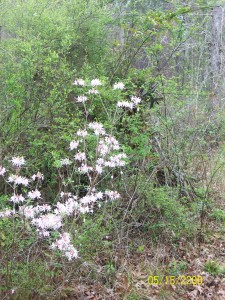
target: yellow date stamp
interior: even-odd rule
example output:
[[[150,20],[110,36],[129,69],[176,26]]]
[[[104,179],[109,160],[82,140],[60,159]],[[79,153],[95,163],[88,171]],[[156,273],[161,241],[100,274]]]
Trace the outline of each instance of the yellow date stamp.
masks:
[[[151,285],[201,285],[203,284],[203,280],[202,276],[186,276],[182,275],[176,276],[154,276],[150,275],[149,277],[148,275],[148,284]]]

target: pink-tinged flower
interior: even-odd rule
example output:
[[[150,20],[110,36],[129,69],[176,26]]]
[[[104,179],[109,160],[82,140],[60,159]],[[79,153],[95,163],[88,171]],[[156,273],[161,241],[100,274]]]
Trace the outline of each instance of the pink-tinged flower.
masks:
[[[79,141],[76,141],[74,140],[70,142],[70,150],[78,149],[77,148],[79,144]]]
[[[53,244],[52,242],[51,248],[55,250],[56,249],[60,250],[68,259],[68,260],[72,260],[74,258],[78,258],[78,252],[71,243],[71,239],[69,233],[64,232],[64,233],[61,234],[59,239],[57,239]]]
[[[99,146],[98,144],[97,150],[101,156],[104,156],[109,153],[110,149],[108,145],[103,141],[99,141]]]
[[[88,94],[99,94],[99,91],[95,89],[90,89],[88,92]]]
[[[102,192],[98,192],[94,195],[96,195],[97,199],[102,199],[103,197],[103,193]]]
[[[18,175],[12,175],[8,177],[8,182],[14,182],[18,177]]]
[[[87,97],[85,96],[79,96],[78,95],[77,100],[76,102],[81,103],[83,103],[87,101]]]
[[[50,235],[51,234],[47,231],[46,230],[42,230],[41,232],[40,230],[40,235],[44,237],[49,237]]]
[[[88,206],[83,207],[82,205],[79,209],[80,213],[84,214],[90,212],[90,210]]]
[[[40,199],[41,198],[41,194],[39,190],[38,192],[37,188],[34,192],[32,189],[32,191],[28,193],[28,197],[34,200],[35,199]]]
[[[108,162],[107,160],[105,163],[105,166],[112,167],[118,167],[125,166],[126,162],[123,160],[121,159],[127,158],[126,154],[122,153],[119,154],[115,155],[110,157]]]
[[[93,122],[94,123],[90,123],[88,126],[89,128],[93,130],[96,135],[104,135],[105,133],[105,129],[104,129],[102,124],[101,123]]]
[[[68,192],[70,193],[61,192],[60,195],[61,198],[65,198],[74,197],[72,198],[76,197],[72,195],[72,193]]]
[[[5,174],[6,170],[4,167],[0,166],[0,175],[3,176]]]
[[[82,164],[81,167],[78,168],[78,171],[82,173],[87,173],[93,170],[93,168],[85,164]]]
[[[44,179],[44,175],[42,173],[38,172],[36,172],[38,173],[31,176],[31,177],[33,181],[37,180],[35,179],[42,180]]]
[[[65,215],[69,216],[69,215],[73,214],[73,213],[78,207],[78,202],[73,199],[74,198],[69,198],[64,204],[60,202],[57,202],[56,207],[56,209],[54,211],[55,214]]]
[[[78,130],[76,134],[78,135],[76,136],[79,136],[84,137],[88,135],[88,132],[85,130]]]
[[[27,178],[21,176],[15,175],[11,175],[10,177],[9,175],[8,182],[13,182],[18,185],[23,184],[21,185],[28,186],[29,182]]]
[[[120,194],[116,191],[112,191],[108,190],[106,192],[105,190],[105,195],[109,197],[111,201],[112,200],[115,200],[120,198]]]
[[[93,87],[102,85],[101,81],[98,79],[93,79],[91,82],[91,86],[93,86]]]
[[[114,90],[118,89],[123,90],[125,86],[122,82],[118,82],[114,84],[113,88]]]
[[[40,216],[39,218],[36,218],[31,221],[31,223],[40,229],[43,230],[51,229],[56,230],[62,227],[62,220],[60,215],[56,215],[52,213],[48,213],[48,214]]]
[[[105,142],[114,150],[118,150],[120,149],[119,142],[112,136],[107,136],[109,137],[105,137]]]
[[[97,165],[101,166],[104,165],[105,161],[103,158],[98,158],[96,162],[96,166]]]
[[[24,157],[13,157],[12,160],[11,159],[13,165],[16,166],[20,167],[25,164],[25,160]]]
[[[86,156],[84,152],[78,152],[74,157],[75,160],[82,161],[86,160]]]
[[[102,174],[103,170],[102,166],[98,165],[97,166],[96,164],[95,169],[98,174]]]
[[[29,182],[27,178],[19,176],[18,176],[14,182],[16,183],[14,184],[19,184],[17,185],[21,184],[25,186],[28,186]]]
[[[42,204],[44,205],[37,205],[35,208],[35,212],[38,213],[43,212],[47,212],[51,211],[51,206],[47,204]]]
[[[134,96],[132,98],[131,96],[131,100],[134,104],[136,106],[141,102],[141,98]]]
[[[71,247],[68,247],[67,251],[65,251],[65,255],[68,259],[69,261],[73,259],[73,258],[76,259],[78,258],[78,252],[73,246],[69,246]]]
[[[133,109],[134,107],[134,103],[126,101],[119,101],[117,104],[118,107],[120,108],[125,107],[123,108],[128,108]]]
[[[28,219],[31,218],[31,219],[34,218],[37,212],[35,207],[31,206],[21,206],[19,209],[20,213],[24,215],[26,219],[27,217]]]
[[[64,164],[65,165],[69,165],[73,162],[67,158],[66,158],[64,159],[63,159],[60,161],[63,167]]]
[[[6,209],[5,211],[0,211],[0,218],[7,218],[14,214],[15,214],[15,210]]]
[[[95,194],[89,194],[91,195],[87,195],[83,197],[80,199],[80,203],[86,205],[93,203],[95,203],[97,200],[97,198]]]
[[[107,167],[115,168],[116,166],[115,162],[111,161],[106,161],[105,164],[106,168]]]
[[[73,85],[84,86],[85,86],[85,83],[83,79],[76,79],[73,84]]]
[[[15,203],[23,202],[25,199],[21,194],[19,196],[18,194],[16,195],[11,196],[10,201],[14,202]]]

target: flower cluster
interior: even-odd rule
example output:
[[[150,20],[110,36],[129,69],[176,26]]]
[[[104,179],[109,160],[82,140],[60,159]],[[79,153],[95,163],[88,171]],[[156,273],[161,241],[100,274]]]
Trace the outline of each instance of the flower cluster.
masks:
[[[77,86],[85,86],[85,83],[83,79],[78,79],[76,80],[75,80],[73,84]]]
[[[94,79],[92,80],[91,81],[91,86],[93,87],[102,85],[101,81],[98,79]]]
[[[76,171],[81,174],[88,175],[90,180],[90,185],[85,196],[79,198],[71,193],[67,193],[61,192],[59,201],[55,205],[51,206],[46,204],[38,205],[38,200],[41,199],[41,193],[38,189],[37,186],[44,177],[42,173],[39,172],[33,175],[30,180],[17,172],[9,176],[7,182],[13,183],[14,193],[9,200],[19,206],[19,214],[30,221],[31,225],[35,227],[38,234],[43,238],[51,236],[53,231],[63,231],[64,223],[65,218],[74,217],[80,214],[93,213],[96,203],[100,201],[112,201],[121,197],[117,191],[108,191],[103,192],[97,191],[93,184],[99,176],[108,168],[123,167],[125,163],[126,154],[117,152],[121,149],[119,143],[113,135],[107,135],[105,129],[101,123],[96,122],[92,122],[84,129],[78,130],[76,134],[80,140],[72,140],[69,145],[69,149],[74,152],[73,159],[65,158],[60,161],[62,166],[68,166],[72,164]],[[68,233],[60,233],[60,237],[52,244],[51,248],[60,250],[64,256],[70,260],[78,257],[78,252],[71,243],[71,239]],[[90,135],[95,137],[97,142],[95,151],[96,155],[96,159],[88,163],[89,156],[83,151],[82,151],[86,137]],[[5,211],[0,212],[0,217],[9,217],[15,215],[15,210],[6,209]],[[31,189],[24,195],[16,192],[19,185],[23,185]],[[18,161],[13,159],[12,163],[21,165],[25,164],[25,159],[20,157]],[[3,176],[7,171],[1,166],[0,171]],[[34,189],[31,188],[32,182],[38,183]]]
[[[122,108],[128,108],[132,110],[133,109],[141,102],[141,99],[139,97],[133,96],[132,98],[131,96],[131,101],[120,101],[117,103],[117,107]]]
[[[5,174],[6,170],[4,167],[0,166],[0,176],[3,176]]]
[[[78,252],[71,243],[71,239],[69,233],[65,232],[62,234],[60,234],[60,238],[55,241],[51,246],[52,249],[57,249],[61,251],[68,259],[68,260],[72,260],[74,258],[78,258]]]
[[[12,160],[11,159],[13,165],[15,166],[20,167],[25,164],[25,160],[24,157],[13,157]]]
[[[36,190],[33,191],[33,190],[28,193],[28,196],[29,198],[34,200],[35,199],[40,199],[41,198],[41,194],[39,190],[38,192],[37,188]]]
[[[87,97],[85,96],[78,96],[77,101],[79,103],[83,103],[87,101]]]
[[[21,176],[16,175],[12,175],[8,177],[8,182],[10,183],[14,183],[16,185],[21,185],[19,184],[26,186],[28,186],[29,182],[30,181],[26,178]]]
[[[36,172],[38,173],[31,176],[33,177],[31,177],[34,182],[36,179],[39,180],[43,180],[44,179],[44,175],[42,173],[38,172]]]
[[[11,161],[15,174],[9,174],[6,181],[10,184],[13,189],[13,195],[9,198],[10,204],[18,209],[6,209],[0,212],[0,218],[13,217],[15,214],[27,219],[41,237],[51,237],[51,239],[58,233],[59,238],[54,241],[51,246],[52,249],[61,251],[62,254],[70,260],[78,258],[78,252],[72,244],[70,233],[66,232],[65,233],[69,218],[74,218],[81,215],[93,212],[97,204],[101,207],[101,201],[114,201],[120,198],[120,194],[116,191],[108,190],[99,192],[96,188],[98,183],[102,180],[100,175],[104,174],[104,178],[112,177],[112,169],[126,166],[126,154],[122,152],[119,142],[114,136],[107,134],[103,124],[96,122],[91,122],[84,127],[78,130],[75,134],[75,138],[71,140],[68,147],[71,152],[72,157],[68,158],[61,158],[59,167],[68,170],[59,174],[65,174],[72,177],[75,171],[80,176],[85,176],[89,181],[89,187],[86,188],[86,194],[78,197],[69,192],[61,192],[56,202],[52,205],[44,204],[40,205],[39,200],[44,201],[39,190],[41,182],[44,178],[43,174],[38,172],[29,179],[21,175],[22,171],[21,167],[27,163],[23,156],[12,157]],[[89,91],[76,97],[76,102],[84,104],[88,99],[87,94],[94,95],[100,92],[94,88],[102,85],[102,82],[96,78],[89,83]],[[141,102],[140,98],[133,96],[130,102],[124,101],[117,102],[117,106],[133,109]],[[83,91],[83,87],[86,85],[84,80],[79,78],[74,81],[73,85],[77,86],[77,90]],[[121,82],[116,82],[113,87],[114,90],[123,90],[126,86]],[[8,171],[2,166],[0,166],[0,176],[4,176]],[[91,155],[88,151],[89,144],[95,145],[95,149],[91,149]],[[62,183],[67,191],[66,181],[62,180]],[[27,187],[21,190],[21,186]],[[86,106],[84,106],[86,113]]]
[[[14,202],[12,203],[18,203],[26,201],[25,200],[25,199],[22,194],[13,194],[15,195],[11,196],[10,201]]]
[[[24,215],[25,217],[29,219],[30,218],[32,219],[41,213],[50,212],[51,210],[51,206],[46,204],[42,205],[40,205],[34,206],[30,205],[24,206],[20,206],[19,210],[20,214]]]
[[[118,89],[123,90],[125,86],[122,82],[118,82],[114,84],[113,88],[114,90]]]
[[[104,129],[102,124],[101,123],[93,122],[94,123],[90,123],[88,127],[92,129],[94,131],[95,135],[105,135],[105,129]]]
[[[5,211],[0,211],[0,218],[6,218],[11,216],[15,214],[15,210],[5,209]]]

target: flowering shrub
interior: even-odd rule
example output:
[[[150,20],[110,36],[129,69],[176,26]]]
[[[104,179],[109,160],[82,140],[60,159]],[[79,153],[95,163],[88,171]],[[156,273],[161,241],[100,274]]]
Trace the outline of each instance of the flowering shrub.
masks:
[[[23,168],[26,164],[24,157],[13,157],[11,161],[14,173],[13,175],[2,166],[0,166],[0,174],[12,188],[13,192],[9,200],[13,207],[0,212],[0,217],[21,217],[27,219],[36,230],[39,236],[43,238],[50,238],[51,242],[54,237],[58,235],[58,238],[50,245],[51,249],[57,250],[61,251],[64,256],[71,260],[78,257],[78,252],[72,244],[71,240],[70,233],[65,231],[67,223],[80,215],[88,213],[93,213],[96,203],[100,201],[113,201],[120,198],[118,191],[111,190],[99,191],[97,186],[102,180],[102,176],[107,177],[113,168],[120,168],[126,166],[126,154],[121,151],[120,145],[116,138],[110,134],[107,134],[103,124],[96,122],[91,122],[86,124],[75,133],[75,137],[70,142],[68,146],[70,158],[62,158],[59,162],[58,166],[60,175],[66,169],[67,178],[63,178],[61,190],[56,204],[39,204],[38,201],[44,202],[40,190],[41,182],[44,178],[43,174],[38,172],[29,178],[22,176]],[[78,190],[76,193],[66,191],[68,187],[66,182],[74,177],[74,175],[84,177],[88,183],[85,191],[85,195],[80,195]],[[141,99],[137,97],[132,97],[130,102],[121,101],[117,103],[117,107],[122,108],[128,108],[132,109],[140,103]],[[88,114],[84,103],[88,100],[86,96],[82,95],[77,97],[76,101],[84,105],[85,113]],[[76,79],[73,84],[79,87],[83,88],[87,85],[83,79]],[[92,88],[103,85],[99,79],[93,79],[90,84]],[[120,81],[113,86],[114,90],[118,89],[123,90],[125,86]],[[93,94],[98,94],[98,91],[91,89],[86,93]]]

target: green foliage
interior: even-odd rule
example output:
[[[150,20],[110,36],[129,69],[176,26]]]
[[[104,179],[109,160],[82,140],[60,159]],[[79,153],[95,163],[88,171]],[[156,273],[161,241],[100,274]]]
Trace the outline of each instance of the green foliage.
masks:
[[[143,227],[144,231],[149,233],[153,237],[157,239],[163,234],[164,238],[168,240],[172,240],[180,237],[181,236],[192,236],[196,229],[196,225],[191,220],[194,215],[194,211],[189,210],[186,206],[179,201],[177,197],[176,191],[171,188],[162,187],[158,188],[155,188],[151,185],[146,186],[142,180],[142,185],[138,185],[138,192],[141,198],[135,211],[135,218],[141,222]]]
[[[212,275],[216,276],[225,274],[225,267],[221,267],[219,263],[216,261],[207,261],[204,266],[204,271],[208,272],[211,276]]]
[[[212,213],[211,212],[210,216],[219,222],[221,222],[221,221],[225,223],[225,211],[221,209],[214,209]]]
[[[82,257],[84,259],[92,261],[93,257],[100,255],[108,257],[109,256],[113,246],[110,237],[114,230],[116,225],[110,216],[101,212],[96,212],[94,219],[90,217],[85,218],[85,221],[81,220],[80,226],[76,228],[76,239],[74,240],[75,244],[80,248],[80,254]]]
[[[14,155],[22,155],[32,163],[27,166],[34,174],[38,168],[45,176],[42,200],[49,203],[55,203],[62,184],[74,191],[86,188],[88,183],[80,181],[74,176],[66,180],[62,175],[68,170],[62,166],[61,159],[68,156],[68,143],[72,140],[77,129],[87,122],[99,121],[112,134],[116,136],[129,158],[130,165],[125,175],[115,171],[113,181],[109,175],[100,184],[101,188],[115,186],[122,191],[122,200],[116,204],[105,204],[103,214],[100,208],[94,216],[80,217],[64,227],[73,232],[73,243],[79,250],[81,261],[91,262],[97,259],[103,267],[105,280],[112,281],[117,271],[117,266],[112,257],[117,237],[123,235],[120,241],[125,239],[131,253],[143,254],[146,248],[143,237],[150,237],[150,241],[175,241],[181,237],[193,237],[200,217],[202,225],[209,211],[213,210],[210,217],[218,222],[225,222],[225,212],[221,209],[213,209],[214,205],[211,187],[217,168],[208,175],[210,155],[224,139],[225,129],[222,102],[218,114],[209,112],[208,93],[209,86],[206,48],[201,43],[204,38],[202,22],[192,8],[176,1],[169,4],[164,1],[125,1],[89,0],[54,1],[40,0],[14,1],[2,0],[0,15],[2,35],[0,42],[0,105],[0,164],[7,161]],[[58,254],[54,256],[40,243],[28,222],[19,220],[16,215],[12,220],[0,219],[0,241],[3,265],[0,276],[4,292],[16,287],[14,298],[19,299],[54,297],[67,266]],[[86,88],[72,85],[73,79],[82,78],[87,82],[97,76],[103,84],[99,89],[99,95],[89,95],[86,104],[87,113],[82,112],[81,105],[76,102],[76,96],[88,93]],[[141,97],[142,102],[134,111],[116,109],[117,101],[129,101],[131,96]],[[1,177],[0,194],[0,210],[11,206],[7,203],[13,187],[8,188]],[[169,266],[169,273],[176,276],[187,270],[186,261],[174,261]],[[203,269],[213,275],[221,275],[225,272],[216,261],[208,261]],[[94,159],[96,142],[91,136],[86,143],[90,159]],[[121,81],[126,85],[124,90],[112,90],[112,84]],[[221,149],[220,167],[224,165],[224,149]],[[127,299],[138,299],[137,294],[130,294]],[[165,177],[157,181],[157,171]],[[71,292],[70,287],[65,287],[65,294]],[[193,48],[188,44],[191,37]],[[96,271],[92,278],[99,276]],[[140,241],[135,240],[140,233]],[[71,268],[77,269],[75,263]],[[200,0],[196,5],[202,5]]]
[[[181,260],[182,261],[175,261],[177,260],[173,261],[173,262],[169,264],[168,268],[167,273],[169,276],[178,276],[184,274],[187,269],[188,265],[189,264],[185,261]]]

